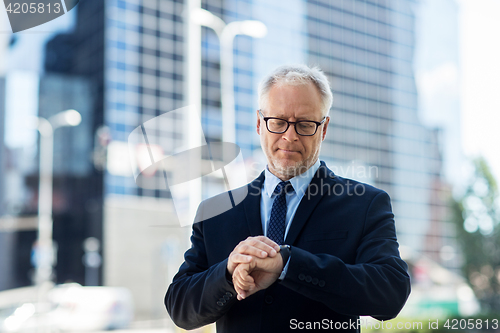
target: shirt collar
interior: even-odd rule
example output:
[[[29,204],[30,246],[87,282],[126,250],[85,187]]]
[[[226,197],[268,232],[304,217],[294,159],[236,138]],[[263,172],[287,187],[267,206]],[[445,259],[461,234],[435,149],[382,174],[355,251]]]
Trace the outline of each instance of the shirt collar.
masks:
[[[304,195],[307,188],[319,167],[320,167],[320,163],[319,158],[315,164],[311,166],[308,170],[301,174],[296,176],[289,180],[296,194],[300,199]],[[264,188],[264,192],[271,198],[275,189],[277,185],[281,180],[269,171],[268,167],[266,165],[265,173]]]

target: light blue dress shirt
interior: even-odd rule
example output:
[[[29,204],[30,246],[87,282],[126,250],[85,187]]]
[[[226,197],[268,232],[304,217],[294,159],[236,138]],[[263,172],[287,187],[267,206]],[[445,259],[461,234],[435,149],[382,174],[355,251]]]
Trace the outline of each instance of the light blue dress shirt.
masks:
[[[307,171],[289,180],[295,192],[286,195],[287,211],[286,217],[285,240],[291,225],[291,223],[298,207],[314,175],[320,166],[319,158],[314,165],[310,167]],[[269,171],[268,167],[265,168],[265,179],[263,184],[260,205],[262,229],[266,237],[267,235],[267,230],[273,203],[276,196],[274,193],[276,186],[282,181]],[[288,266],[288,261],[280,277],[278,277],[282,280],[286,274]]]

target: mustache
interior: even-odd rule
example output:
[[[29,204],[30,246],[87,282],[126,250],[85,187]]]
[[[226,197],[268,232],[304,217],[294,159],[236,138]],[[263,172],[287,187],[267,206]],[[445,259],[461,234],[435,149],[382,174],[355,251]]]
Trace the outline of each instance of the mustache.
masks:
[[[275,149],[280,150],[296,151],[300,151],[300,149],[299,148],[289,147],[278,147]]]

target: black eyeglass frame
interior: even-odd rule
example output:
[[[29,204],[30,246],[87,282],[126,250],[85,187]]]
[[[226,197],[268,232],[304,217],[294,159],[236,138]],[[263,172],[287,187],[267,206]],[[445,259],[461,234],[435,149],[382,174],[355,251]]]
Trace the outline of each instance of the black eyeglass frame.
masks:
[[[318,128],[325,122],[327,118],[326,116],[319,122],[311,120],[300,120],[295,122],[291,122],[281,118],[273,117],[264,117],[260,108],[258,111],[263,120],[265,121],[267,130],[271,133],[278,134],[282,134],[286,132],[289,128],[292,123],[293,125],[296,133],[301,136],[314,136],[316,133]],[[316,128],[313,134],[302,134],[297,131],[297,129],[296,124],[302,122],[311,122],[315,124],[316,124]],[[280,132],[272,131],[269,129],[268,124],[268,120],[270,120],[271,119],[275,119],[283,121],[287,123],[287,126],[285,130]]]

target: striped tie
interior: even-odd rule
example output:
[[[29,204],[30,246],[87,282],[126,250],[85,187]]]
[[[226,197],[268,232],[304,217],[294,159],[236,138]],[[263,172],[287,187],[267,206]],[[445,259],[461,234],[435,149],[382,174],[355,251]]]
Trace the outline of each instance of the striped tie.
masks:
[[[292,186],[289,181],[284,182],[282,181],[275,187],[274,193],[276,196],[273,203],[268,228],[268,237],[279,245],[283,245],[285,232],[287,207],[286,204],[286,194],[294,191]]]

